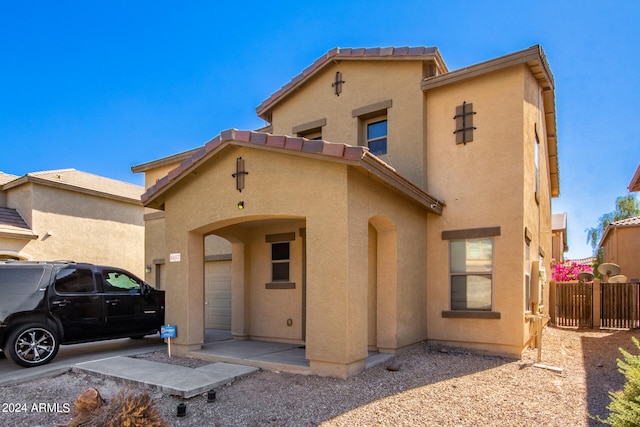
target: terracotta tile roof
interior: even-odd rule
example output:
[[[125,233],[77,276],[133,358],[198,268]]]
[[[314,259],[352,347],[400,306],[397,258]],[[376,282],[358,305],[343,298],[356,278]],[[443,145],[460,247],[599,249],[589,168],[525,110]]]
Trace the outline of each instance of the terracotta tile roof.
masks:
[[[16,238],[36,239],[37,237],[26,222],[19,212],[15,209],[0,207],[0,235],[2,235]]]
[[[610,226],[615,227],[639,226],[640,226],[640,216],[639,216],[616,221],[611,223]]]
[[[29,173],[19,178],[12,180],[3,186],[3,191],[30,182],[62,188],[66,189],[124,201],[134,203],[138,203],[144,188],[140,186],[72,169],[62,169],[58,170],[54,170],[35,172]]]
[[[310,140],[305,138],[271,134],[262,132],[232,129],[228,129],[208,142],[202,147],[193,151],[191,156],[183,161],[180,165],[147,189],[141,198],[144,205],[150,207],[160,208],[162,203],[152,203],[183,177],[228,145],[246,146],[255,148],[279,151],[333,161],[341,162],[362,167],[372,172],[376,177],[404,193],[411,198],[425,205],[435,213],[441,214],[444,202],[429,195],[399,174],[389,165],[370,153],[368,148],[319,140]]]
[[[431,59],[435,60],[444,72],[448,71],[436,47],[385,47],[363,48],[341,48],[337,47],[330,50],[314,62],[259,105],[256,109],[258,116],[263,117],[271,107],[298,85],[312,76],[325,66],[335,60],[352,60],[375,59],[397,60],[400,59],[421,59],[419,60]]]

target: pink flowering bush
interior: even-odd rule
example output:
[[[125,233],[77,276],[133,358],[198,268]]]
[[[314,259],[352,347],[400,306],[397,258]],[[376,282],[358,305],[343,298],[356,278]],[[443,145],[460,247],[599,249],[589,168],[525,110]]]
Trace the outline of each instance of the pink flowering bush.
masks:
[[[588,272],[592,273],[592,268],[590,265],[578,263],[574,261],[569,261],[569,260],[563,263],[553,263],[551,267],[552,269],[552,279],[558,282],[574,281],[578,280],[578,274],[582,272]]]

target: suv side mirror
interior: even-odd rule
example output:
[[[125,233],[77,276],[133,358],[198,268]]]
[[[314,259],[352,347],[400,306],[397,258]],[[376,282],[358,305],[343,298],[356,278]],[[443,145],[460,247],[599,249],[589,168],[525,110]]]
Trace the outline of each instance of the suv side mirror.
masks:
[[[151,286],[144,282],[141,285],[141,294],[144,296],[149,295],[151,292]]]

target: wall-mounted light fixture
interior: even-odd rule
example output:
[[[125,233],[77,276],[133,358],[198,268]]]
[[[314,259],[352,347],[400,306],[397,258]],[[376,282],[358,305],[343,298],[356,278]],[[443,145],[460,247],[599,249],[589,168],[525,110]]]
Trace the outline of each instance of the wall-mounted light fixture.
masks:
[[[147,263],[145,270],[146,273],[151,273],[152,269],[152,266],[148,264]]]
[[[236,188],[240,193],[244,187],[245,175],[248,175],[248,172],[244,168],[244,160],[241,156],[236,159],[236,172],[231,175],[236,181]]]
[[[241,202],[238,202],[237,206],[239,210],[243,210],[245,206],[244,205],[244,201],[239,201]]]

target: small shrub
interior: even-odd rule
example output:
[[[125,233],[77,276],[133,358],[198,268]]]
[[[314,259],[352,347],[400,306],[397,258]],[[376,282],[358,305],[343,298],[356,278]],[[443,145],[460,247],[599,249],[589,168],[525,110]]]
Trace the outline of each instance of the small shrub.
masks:
[[[619,370],[625,377],[625,383],[622,391],[614,392],[609,392],[611,402],[608,407],[610,413],[607,419],[602,419],[598,418],[598,421],[617,427],[623,427],[640,426],[640,355],[633,355],[621,348],[619,349],[625,360],[618,359],[617,363]],[[640,342],[633,336],[632,341],[640,352]]]

